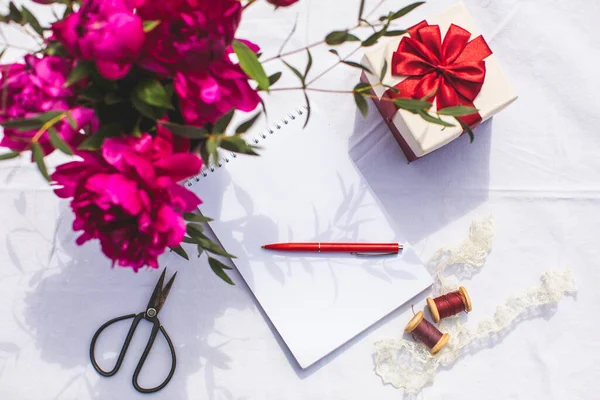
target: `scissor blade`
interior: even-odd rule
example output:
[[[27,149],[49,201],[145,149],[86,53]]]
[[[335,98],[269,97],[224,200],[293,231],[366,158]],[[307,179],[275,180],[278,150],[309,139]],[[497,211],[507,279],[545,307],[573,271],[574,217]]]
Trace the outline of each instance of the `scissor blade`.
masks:
[[[146,308],[147,309],[151,308],[155,308],[158,312],[157,304],[159,301],[160,296],[162,289],[166,271],[166,267],[161,274],[161,275],[157,283],[151,296],[148,304]]]
[[[175,273],[170,279],[162,290],[161,291],[159,300],[158,298],[158,303],[156,306],[157,313],[158,313],[164,304],[173,284],[174,281],[177,274],[177,272],[175,272]]]

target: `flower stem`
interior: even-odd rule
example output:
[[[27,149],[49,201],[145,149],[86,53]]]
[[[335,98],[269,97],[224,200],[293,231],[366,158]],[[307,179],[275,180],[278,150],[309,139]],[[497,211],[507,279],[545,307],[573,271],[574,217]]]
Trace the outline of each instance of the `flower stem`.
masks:
[[[37,143],[38,141],[47,130],[63,119],[67,117],[67,112],[64,112],[46,122],[42,126],[36,133],[32,139],[31,142],[33,143]]]

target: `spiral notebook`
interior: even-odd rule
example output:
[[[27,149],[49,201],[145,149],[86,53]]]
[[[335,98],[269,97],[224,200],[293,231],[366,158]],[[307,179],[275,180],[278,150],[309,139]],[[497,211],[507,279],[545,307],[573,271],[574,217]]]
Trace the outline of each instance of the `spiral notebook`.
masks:
[[[334,132],[326,117],[313,111],[308,126],[303,130],[307,109],[300,108],[291,112],[284,118],[251,139],[261,148],[259,157],[222,153],[219,164],[206,169],[186,183],[202,200],[201,213],[214,219],[209,225],[224,248],[237,257],[233,262],[277,331],[301,367],[306,368],[348,341],[431,285],[431,278],[413,249],[387,216],[349,156],[347,141]],[[348,254],[288,253],[283,254],[262,249],[263,243],[305,241],[400,242],[405,247],[398,256],[360,257]]]

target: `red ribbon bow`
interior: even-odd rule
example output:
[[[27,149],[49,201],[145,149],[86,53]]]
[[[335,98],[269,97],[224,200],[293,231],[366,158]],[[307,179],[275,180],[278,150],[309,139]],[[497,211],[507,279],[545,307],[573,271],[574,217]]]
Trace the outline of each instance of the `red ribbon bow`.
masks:
[[[397,94],[390,93],[390,97],[406,97],[421,99],[435,93],[435,98],[438,109],[461,105],[473,107],[473,101],[479,93],[484,83],[486,71],[484,59],[492,53],[483,37],[479,36],[470,41],[471,33],[452,23],[442,43],[439,25],[429,25],[426,21],[422,22],[409,29],[410,37],[404,37],[393,55],[391,70],[393,75],[409,76],[404,80],[395,86],[401,91]],[[472,127],[482,121],[479,112],[467,116],[459,117],[462,121]]]

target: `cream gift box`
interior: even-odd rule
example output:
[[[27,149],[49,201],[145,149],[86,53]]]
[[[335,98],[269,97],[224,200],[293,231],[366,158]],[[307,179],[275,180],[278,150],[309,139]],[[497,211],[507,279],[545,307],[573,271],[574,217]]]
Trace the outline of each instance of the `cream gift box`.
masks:
[[[383,41],[372,50],[365,53],[362,62],[373,74],[365,72],[360,79],[373,87],[374,101],[409,161],[417,159],[443,146],[462,135],[463,129],[453,116],[436,116],[439,99],[445,106],[468,105],[469,101],[478,110],[478,114],[463,118],[471,120],[476,117],[476,121],[466,123],[472,127],[488,119],[517,99],[517,95],[495,56],[482,38],[469,13],[461,3],[438,15],[425,20],[419,27],[430,26],[424,31],[409,30],[411,34],[407,34]],[[414,90],[423,92],[423,88],[430,87],[437,76],[445,74],[448,69],[451,74],[458,71],[458,79],[454,76],[450,76],[431,93],[435,95],[427,100],[434,104],[428,113],[456,126],[446,127],[423,120],[419,115],[398,108],[390,101],[385,100],[390,96],[422,98],[415,96],[406,96],[405,86],[419,86]],[[441,66],[435,65],[429,73],[419,75],[419,65],[423,66],[421,54],[433,50],[430,57],[441,60]],[[399,69],[394,67],[400,58],[404,59],[404,66],[417,66],[417,72],[410,76],[398,74]],[[473,46],[466,42],[476,42],[487,50],[482,60],[473,59]],[[452,94],[445,94],[449,90],[458,92],[458,98],[463,99],[462,94],[468,91],[474,98],[451,105]],[[402,49],[406,49],[409,44],[411,49],[421,64],[409,63],[403,50],[401,58],[396,54]],[[378,75],[387,64],[387,69],[381,83],[401,89],[398,94],[393,95],[391,91],[380,83]],[[462,54],[455,58],[456,54],[445,59],[443,55],[449,52],[455,41]],[[479,76],[482,82],[476,84],[462,80],[461,74]],[[436,36],[436,30],[442,35],[437,37],[438,42],[437,55],[435,45],[431,45],[431,38]],[[452,30],[451,40],[443,41]],[[414,40],[421,40],[421,44],[414,44]],[[425,78],[426,82],[416,82]]]

